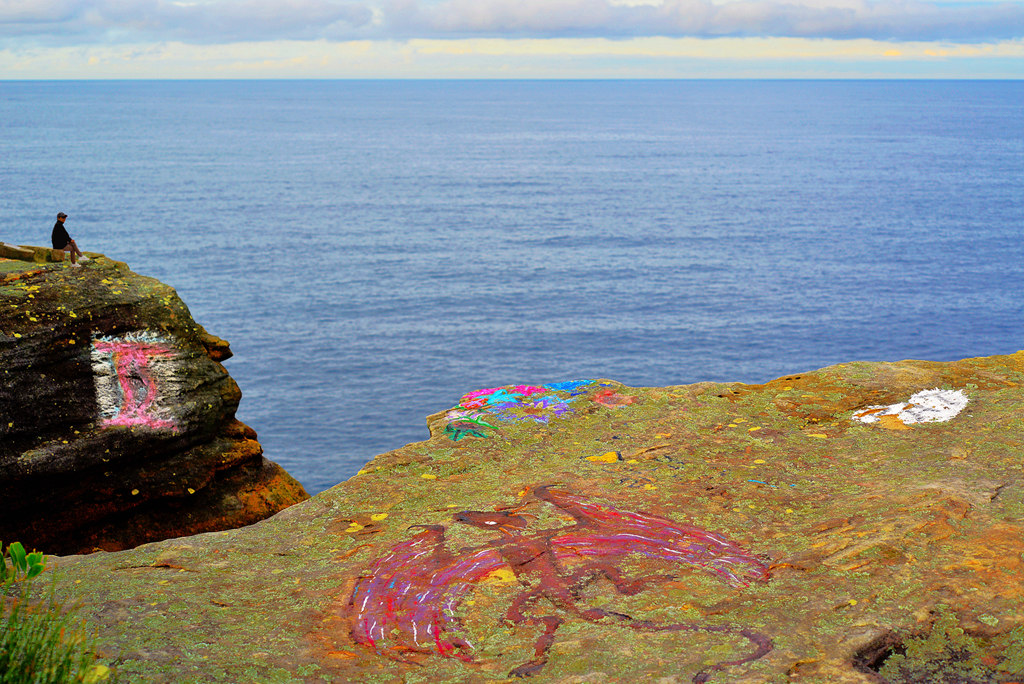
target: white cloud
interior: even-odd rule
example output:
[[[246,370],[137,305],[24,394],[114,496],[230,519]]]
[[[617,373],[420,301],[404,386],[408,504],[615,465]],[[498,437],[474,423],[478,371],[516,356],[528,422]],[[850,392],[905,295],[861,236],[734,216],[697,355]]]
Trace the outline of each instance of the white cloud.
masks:
[[[339,0],[207,0],[196,2],[165,0],[0,0],[0,36],[58,36],[61,42],[130,42],[142,39],[210,43],[286,39],[314,39],[339,30],[347,33],[369,23],[373,15],[371,8],[361,4]]]
[[[393,40],[463,38],[600,38],[623,39],[641,37],[788,37],[904,41],[993,42],[1024,37],[1024,0],[949,4],[946,0],[441,0],[437,2],[426,0],[0,0],[0,45],[9,45],[17,37],[45,40],[55,37],[62,43],[125,43],[149,41],[177,41],[196,44],[252,41],[325,39],[339,42],[356,39]]]
[[[516,37],[757,36],[833,38],[868,38],[886,40],[1000,40],[1024,36],[1024,2],[987,3],[955,6],[920,0],[739,0],[724,2],[713,0],[662,0],[654,4],[646,0],[448,0],[430,5],[414,0],[393,0],[386,15],[395,33],[415,37],[446,37],[467,36]]]

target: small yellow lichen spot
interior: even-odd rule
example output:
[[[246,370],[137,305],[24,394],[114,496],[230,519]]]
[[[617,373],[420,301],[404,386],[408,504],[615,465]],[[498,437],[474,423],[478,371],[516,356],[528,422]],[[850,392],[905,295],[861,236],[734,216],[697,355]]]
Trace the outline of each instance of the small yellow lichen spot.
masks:
[[[657,489],[657,486],[652,484],[645,484],[643,488],[646,490],[652,490]]]
[[[159,585],[165,585],[169,584],[169,580],[163,579],[165,580],[160,580],[156,583]]]
[[[670,438],[672,436],[671,433],[656,433],[654,437],[664,439],[666,438]]]
[[[279,568],[271,571],[271,574],[281,574],[285,571],[284,570]]]
[[[190,486],[187,490],[189,494],[194,494],[195,492],[196,491],[192,488]]]
[[[13,333],[13,337],[17,338],[21,338],[23,336],[19,333]]]
[[[382,521],[388,517],[388,513],[377,513],[372,515],[371,516],[371,521]]]
[[[138,489],[134,489],[131,491],[131,495],[134,496],[139,494],[139,490]]]
[[[788,508],[784,511],[788,514],[791,514],[795,512],[793,511],[795,510]]]
[[[491,584],[504,584],[516,581],[516,574],[509,568],[500,568],[492,572],[485,577],[484,582]]]
[[[820,433],[810,433],[806,436],[816,438],[827,439],[828,435]]]
[[[732,421],[735,423],[742,423],[747,422],[747,420],[743,418],[736,418]]]
[[[753,432],[759,430],[763,429],[762,428],[758,426],[756,426],[748,429],[748,432]]]
[[[76,340],[74,339],[69,339],[68,343],[71,345],[72,345],[76,344]]]
[[[364,528],[365,526],[355,521],[352,521],[349,526],[345,531],[345,533],[351,533],[356,532]]]
[[[635,464],[640,462],[636,459],[629,459],[625,462],[632,464]]]
[[[727,427],[734,428],[738,427],[737,424],[733,423],[729,423]]]
[[[748,504],[748,508],[751,509],[755,509],[756,507],[756,506],[752,504]]]
[[[468,605],[475,605],[476,603],[476,601],[472,599],[465,602]]]
[[[364,475],[368,473],[368,471],[366,470],[360,470],[356,473],[359,475]]]
[[[781,389],[784,391],[789,391],[793,389],[792,386],[785,386]]]
[[[585,460],[597,463],[614,463],[619,461],[621,457],[617,452],[612,451],[601,454],[589,456]]]
[[[421,474],[421,478],[430,480],[434,480],[438,478],[435,474],[427,473],[423,473],[425,474]]]
[[[757,459],[753,461],[753,463],[758,464],[763,464],[767,462],[763,459]]]
[[[855,599],[850,599],[848,602],[849,605],[854,606],[858,604],[858,601]]]
[[[517,496],[521,497],[526,495],[527,491],[528,490],[524,489],[520,491],[519,491],[517,495]]]

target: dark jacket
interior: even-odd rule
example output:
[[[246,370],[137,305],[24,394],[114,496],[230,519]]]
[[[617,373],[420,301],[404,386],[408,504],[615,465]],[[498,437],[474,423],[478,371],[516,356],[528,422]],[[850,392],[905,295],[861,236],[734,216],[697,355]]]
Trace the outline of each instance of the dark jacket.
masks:
[[[71,239],[62,222],[58,220],[54,225],[51,238],[53,247],[55,249],[62,249],[70,243]]]

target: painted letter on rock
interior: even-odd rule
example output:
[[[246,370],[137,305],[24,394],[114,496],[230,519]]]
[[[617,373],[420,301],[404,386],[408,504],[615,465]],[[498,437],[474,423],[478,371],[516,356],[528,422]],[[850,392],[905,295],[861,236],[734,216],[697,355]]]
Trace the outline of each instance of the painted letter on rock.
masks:
[[[170,391],[174,386],[178,363],[174,346],[167,338],[152,332],[135,332],[121,337],[97,336],[93,338],[92,359],[100,423],[103,427],[126,426],[140,426],[156,430],[177,430],[177,425],[166,405]]]

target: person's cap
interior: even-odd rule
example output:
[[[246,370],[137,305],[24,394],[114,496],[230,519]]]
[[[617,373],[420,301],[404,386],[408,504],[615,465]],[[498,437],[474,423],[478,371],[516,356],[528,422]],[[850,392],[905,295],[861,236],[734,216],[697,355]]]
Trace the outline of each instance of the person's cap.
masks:
[[[67,216],[67,214],[63,212],[59,212],[57,215],[57,218],[66,218]]]

